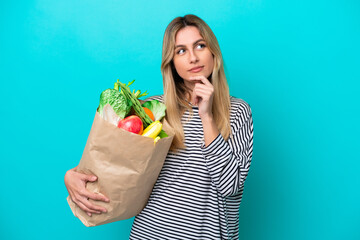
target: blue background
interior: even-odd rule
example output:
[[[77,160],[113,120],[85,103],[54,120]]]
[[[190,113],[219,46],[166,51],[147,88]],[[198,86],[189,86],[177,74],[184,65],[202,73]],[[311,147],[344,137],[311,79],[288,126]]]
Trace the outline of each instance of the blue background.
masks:
[[[360,239],[360,226],[359,121],[359,110],[360,50],[360,2],[356,0],[297,0],[183,1],[103,1],[44,0],[14,1],[6,0],[0,2],[0,62],[1,96],[0,152],[1,164],[0,239],[127,239],[133,219],[126,220],[92,228],[85,227],[71,212],[66,201],[67,192],[63,182],[65,172],[76,165],[81,157],[102,90],[111,87],[116,79],[126,82],[136,78],[135,88],[149,91],[151,95],[162,93],[161,60],[162,37],[167,24],[175,17],[191,13],[198,15],[208,23],[218,38],[226,66],[226,70],[232,95],[242,98],[251,105],[254,119],[254,155],[240,210],[240,239]]]

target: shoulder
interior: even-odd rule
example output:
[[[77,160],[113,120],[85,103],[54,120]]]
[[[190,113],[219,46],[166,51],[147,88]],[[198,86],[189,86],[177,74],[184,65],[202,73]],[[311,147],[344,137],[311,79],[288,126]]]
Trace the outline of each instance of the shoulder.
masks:
[[[145,99],[144,101],[157,100],[163,103],[163,94],[161,95],[157,95],[151,96]]]
[[[231,110],[230,115],[236,114],[240,114],[246,116],[250,116],[251,114],[251,109],[250,104],[245,101],[245,100],[231,96],[230,99],[231,106]]]
[[[235,130],[242,126],[245,122],[252,118],[252,113],[250,105],[245,100],[231,96],[230,99],[231,106],[230,113],[230,122],[232,126]]]

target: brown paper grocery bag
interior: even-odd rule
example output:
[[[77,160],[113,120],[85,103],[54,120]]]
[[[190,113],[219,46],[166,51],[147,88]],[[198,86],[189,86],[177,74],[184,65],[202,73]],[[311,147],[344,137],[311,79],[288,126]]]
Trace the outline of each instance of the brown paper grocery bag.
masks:
[[[94,204],[102,206],[106,208],[108,213],[94,214],[90,217],[73,202],[68,195],[67,200],[74,215],[80,219],[85,226],[95,226],[121,220],[130,218],[140,213],[145,206],[150,195],[153,187],[160,172],[169,149],[173,138],[173,132],[170,126],[164,121],[163,128],[169,136],[161,139],[154,145],[154,139],[131,133],[117,127],[106,121],[96,112],[95,118],[81,159],[77,169],[77,171],[89,174],[95,174],[99,179],[95,182],[88,182],[86,188],[90,191],[103,194],[110,199],[109,203],[91,200]]]

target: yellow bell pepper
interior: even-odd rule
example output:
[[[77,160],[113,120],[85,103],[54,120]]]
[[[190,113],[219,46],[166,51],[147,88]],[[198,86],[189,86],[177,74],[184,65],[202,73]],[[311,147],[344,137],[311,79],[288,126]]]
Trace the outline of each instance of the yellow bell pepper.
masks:
[[[158,135],[154,140],[154,146],[158,141],[159,139],[160,141],[160,137]]]
[[[152,123],[143,131],[142,136],[150,137],[155,139],[158,135],[162,129],[162,123],[159,121],[155,121]]]

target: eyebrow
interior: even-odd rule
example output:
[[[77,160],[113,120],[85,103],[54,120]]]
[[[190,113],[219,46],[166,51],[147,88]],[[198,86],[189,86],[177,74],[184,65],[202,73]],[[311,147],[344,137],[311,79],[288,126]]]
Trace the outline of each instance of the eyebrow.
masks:
[[[192,44],[195,45],[199,42],[202,41],[206,41],[204,39],[200,39],[196,41]],[[177,45],[176,44],[175,49],[179,47],[187,47],[184,45]]]

